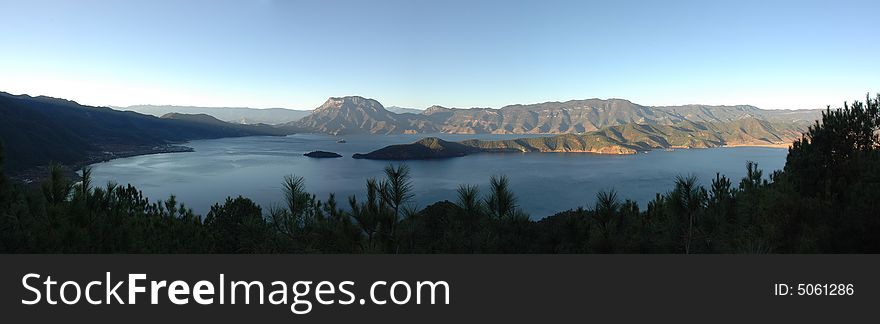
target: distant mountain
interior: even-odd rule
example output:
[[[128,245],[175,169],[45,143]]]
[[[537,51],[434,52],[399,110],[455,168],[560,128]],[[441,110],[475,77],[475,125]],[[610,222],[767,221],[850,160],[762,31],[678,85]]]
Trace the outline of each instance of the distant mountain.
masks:
[[[287,129],[265,124],[238,124],[225,122],[206,114],[191,114],[169,113],[160,117],[160,118],[187,121],[215,126],[221,129],[225,129],[231,131],[239,131],[253,133],[259,133],[280,136],[291,134],[293,132]]]
[[[394,106],[390,106],[388,107],[384,107],[389,111],[398,114],[410,113],[411,114],[421,114],[425,111],[424,110],[412,108],[407,108]]]
[[[4,145],[7,159],[4,168],[14,173],[45,165],[52,161],[70,165],[80,165],[122,156],[164,152],[181,151],[173,144],[198,139],[260,135],[279,135],[277,130],[268,131],[262,127],[243,127],[214,120],[210,121],[203,116],[191,117],[172,116],[168,118],[160,118],[127,111],[119,111],[108,108],[84,106],[72,101],[48,97],[33,97],[25,95],[16,95],[0,92],[0,140]]]
[[[286,125],[299,130],[332,134],[390,134],[439,132],[437,128],[423,116],[410,114],[396,114],[385,109],[378,101],[357,96],[349,96],[347,97],[332,97],[306,117]]]
[[[525,105],[510,105],[497,109],[479,108],[465,109],[445,108],[436,106],[429,109],[426,113],[432,120],[443,125],[441,130],[446,133],[485,133],[508,134],[533,134],[540,133],[547,134],[580,133],[596,130],[601,127],[631,123],[654,124],[670,124],[682,120],[682,117],[656,111],[647,107],[634,104],[626,100],[616,99],[603,100],[597,99],[588,99]]]
[[[281,108],[271,108],[261,109],[237,107],[206,107],[178,106],[136,105],[125,107],[111,107],[118,110],[134,111],[139,113],[151,115],[159,117],[170,113],[193,114],[204,114],[212,116],[220,120],[232,123],[243,124],[265,124],[274,125],[287,123],[301,119],[312,112],[309,110],[297,110]]]
[[[291,124],[301,131],[337,134],[390,134],[413,133],[498,134],[580,134],[597,130],[604,127],[631,124],[654,125],[672,125],[686,121],[701,122],[730,122],[742,119],[753,118],[773,122],[803,125],[810,124],[821,116],[821,110],[764,110],[751,106],[718,106],[696,105],[660,107],[642,106],[623,99],[591,99],[523,105],[509,105],[499,109],[483,108],[462,109],[431,106],[420,114],[396,114],[386,109],[377,101],[360,97],[329,98],[331,99],[308,116]]]
[[[779,110],[765,110],[749,105],[727,106],[691,105],[685,105],[683,106],[663,106],[651,107],[654,109],[677,115],[692,121],[715,122],[725,122],[752,117],[770,121],[812,124],[815,120],[820,120],[822,109]]]
[[[509,140],[487,141],[469,140],[461,143],[465,145],[479,148],[483,151],[557,152],[585,152],[611,154],[630,154],[655,149],[678,148],[707,148],[711,147],[753,145],[758,146],[785,146],[799,138],[801,133],[806,130],[807,125],[779,124],[750,117],[733,121],[712,123],[684,121],[671,125],[628,124],[607,127],[580,135],[567,134],[550,137],[543,137]]]
[[[458,142],[449,142],[430,137],[411,144],[393,145],[365,154],[355,154],[355,158],[386,160],[406,160],[457,157],[480,152],[574,152],[608,154],[633,154],[654,149],[697,148],[704,148],[726,146],[785,146],[798,139],[807,126],[788,123],[776,123],[750,117],[727,122],[694,122],[685,120],[672,125],[644,124],[629,123],[622,125],[604,127],[599,130],[581,134],[566,134],[544,137],[536,137],[505,140],[469,140]]]

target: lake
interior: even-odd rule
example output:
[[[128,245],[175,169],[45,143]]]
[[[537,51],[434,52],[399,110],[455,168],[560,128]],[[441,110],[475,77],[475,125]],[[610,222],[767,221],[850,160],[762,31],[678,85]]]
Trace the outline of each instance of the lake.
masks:
[[[293,174],[305,177],[307,189],[322,200],[334,191],[341,206],[347,207],[347,197],[356,194],[360,200],[365,194],[365,180],[371,177],[380,177],[388,161],[356,160],[349,157],[355,153],[365,153],[388,145],[413,142],[428,135],[379,135],[346,137],[347,144],[336,143],[338,138],[326,135],[298,134],[285,137],[247,137],[192,141],[185,145],[195,148],[195,152],[148,155],[118,159],[93,165],[94,182],[100,185],[109,181],[134,185],[153,201],[164,199],[173,194],[198,214],[205,215],[212,204],[240,195],[251,198],[266,210],[270,206],[283,204],[282,182],[284,175]],[[592,205],[597,191],[615,189],[621,197],[637,201],[643,210],[656,193],[671,190],[676,175],[695,175],[707,187],[717,172],[728,176],[736,186],[745,174],[747,160],[757,162],[766,175],[784,166],[787,150],[778,148],[739,147],[730,148],[659,150],[633,155],[602,155],[586,153],[528,153],[478,154],[443,160],[407,161],[412,170],[416,207],[422,207],[440,200],[455,201],[458,184],[476,184],[485,194],[491,174],[503,174],[509,177],[520,207],[534,219],[542,218],[563,210]],[[525,135],[467,135],[435,134],[446,140],[516,138]],[[301,155],[314,150],[338,152],[344,158],[328,159],[314,159]]]

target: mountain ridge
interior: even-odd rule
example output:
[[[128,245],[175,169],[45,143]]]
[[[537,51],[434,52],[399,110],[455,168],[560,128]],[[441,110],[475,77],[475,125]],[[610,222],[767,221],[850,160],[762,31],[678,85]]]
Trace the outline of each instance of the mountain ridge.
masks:
[[[306,116],[312,112],[311,110],[300,110],[284,108],[260,108],[238,107],[210,107],[188,106],[160,105],[134,105],[125,107],[115,106],[109,107],[117,110],[132,111],[148,115],[159,117],[170,113],[193,114],[206,114],[225,122],[240,124],[266,124],[273,125],[282,124],[298,120]]]
[[[377,100],[354,96],[342,97],[332,97],[310,115],[285,125],[303,132],[337,134],[418,134],[439,133],[462,134],[582,134],[608,126],[615,126],[627,124],[645,124],[670,125],[686,121],[709,122],[728,122],[751,117],[774,122],[782,122],[803,125],[811,124],[820,117],[822,110],[766,110],[748,105],[724,106],[701,105],[663,106],[643,106],[624,99],[589,99],[508,105],[500,108],[449,108],[435,105],[427,108],[420,114],[403,113],[397,114],[385,109]],[[329,105],[339,109],[328,109]]]
[[[399,114],[409,113],[414,114],[421,114],[425,111],[421,109],[410,108],[395,106],[387,106],[386,109],[387,110],[394,113]]]
[[[201,120],[188,120],[184,118],[161,118],[128,111],[120,111],[105,107],[84,106],[70,100],[41,96],[16,95],[0,92],[0,136],[6,152],[6,169],[13,173],[24,172],[55,162],[72,166],[78,166],[120,157],[155,153],[178,152],[187,149],[176,145],[190,140],[259,135],[279,135],[279,131],[274,128],[270,131],[262,126],[249,127],[215,121],[209,122],[203,117],[194,117]]]
[[[354,154],[354,158],[385,160],[404,160],[450,158],[476,153],[519,153],[538,152],[616,154],[634,154],[657,149],[706,148],[726,146],[784,146],[796,140],[807,127],[770,122],[752,117],[729,122],[700,122],[684,121],[674,125],[628,124],[605,127],[596,131],[580,134],[562,134],[553,136],[520,138],[504,140],[479,140],[475,139],[456,142],[445,141],[434,137],[427,137],[413,143],[388,146],[365,154]]]
[[[210,125],[225,129],[232,131],[239,131],[261,133],[268,135],[280,136],[292,134],[293,131],[283,127],[278,127],[261,123],[259,124],[242,124],[226,122],[220,120],[208,114],[193,114],[169,113],[159,117],[162,119],[181,120]]]

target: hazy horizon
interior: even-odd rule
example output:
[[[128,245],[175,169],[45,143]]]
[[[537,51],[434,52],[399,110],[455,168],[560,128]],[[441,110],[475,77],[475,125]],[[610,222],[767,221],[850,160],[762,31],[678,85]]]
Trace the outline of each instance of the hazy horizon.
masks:
[[[452,1],[436,3],[401,1],[150,1],[0,1],[0,20],[3,28],[0,56],[0,91],[57,97],[95,106],[157,105],[313,109],[332,96],[359,95],[379,100],[383,105],[423,109],[430,106],[499,108],[507,105],[594,98],[619,98],[649,106],[697,104],[716,105],[751,105],[764,109],[813,109],[864,98],[865,93],[879,91],[880,76],[866,72],[880,67],[875,55],[880,45],[871,41],[880,24],[874,17],[880,3],[872,1],[840,1],[807,5],[797,1],[739,1],[734,3],[619,1],[609,2],[553,1]]]

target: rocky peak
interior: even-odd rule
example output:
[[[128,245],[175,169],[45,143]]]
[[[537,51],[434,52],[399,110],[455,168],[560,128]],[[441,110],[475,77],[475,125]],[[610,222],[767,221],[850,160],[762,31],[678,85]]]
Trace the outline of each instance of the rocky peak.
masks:
[[[378,112],[387,111],[382,104],[375,100],[358,96],[347,96],[343,97],[331,97],[323,104],[315,110],[318,111],[322,111],[338,109],[357,110],[364,110]]]

